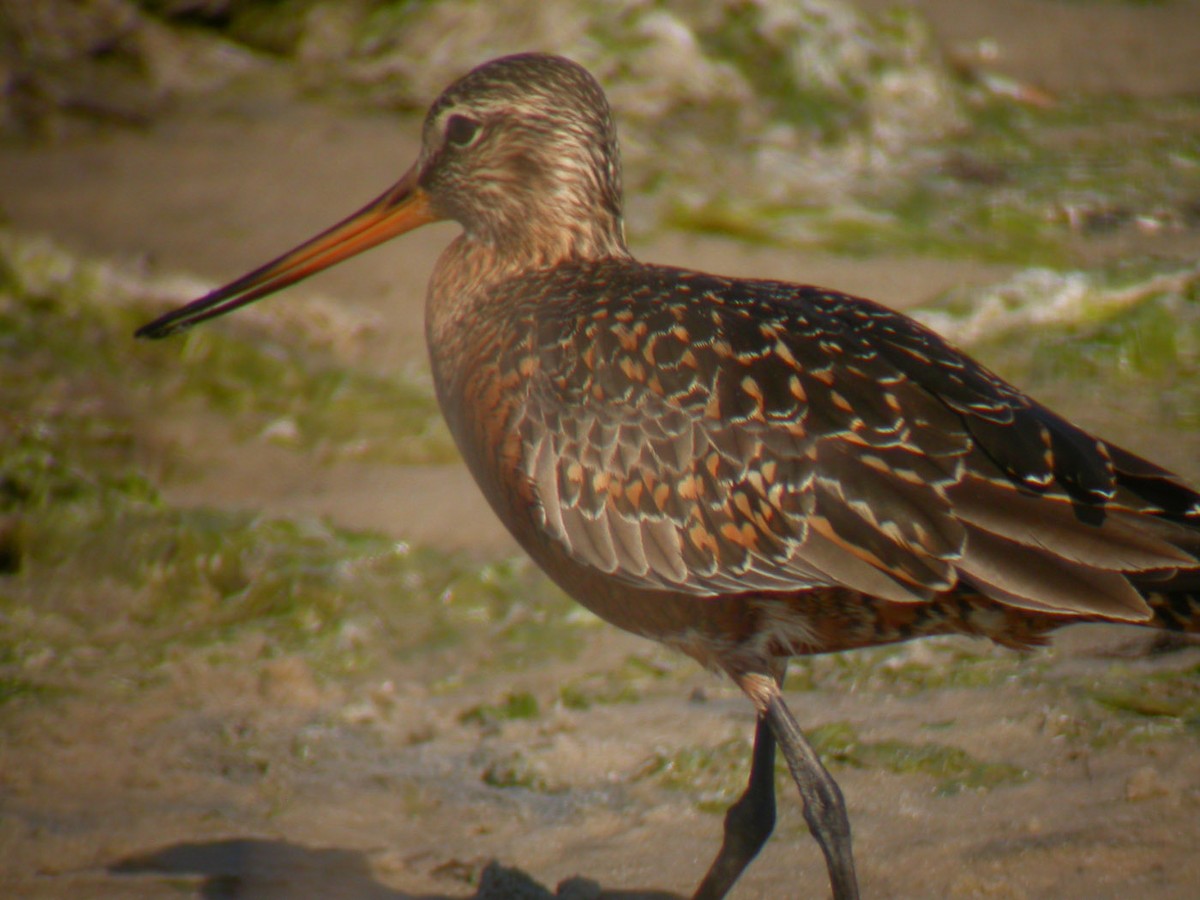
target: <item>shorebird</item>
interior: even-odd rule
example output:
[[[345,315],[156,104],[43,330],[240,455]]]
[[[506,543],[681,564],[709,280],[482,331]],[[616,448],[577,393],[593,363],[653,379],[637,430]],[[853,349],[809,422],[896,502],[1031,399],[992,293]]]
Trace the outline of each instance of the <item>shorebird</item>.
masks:
[[[1060,625],[1108,621],[1194,632],[1200,620],[1200,494],[1175,475],[1064,420],[911,319],[873,302],[813,286],[726,277],[636,262],[626,248],[617,135],[604,91],[584,68],[559,56],[523,53],[483,64],[449,87],[427,112],[419,158],[397,184],[352,216],[266,265],[138,330],[139,336],[160,338],[242,306],[392,237],[437,220],[455,220],[463,229],[437,262],[427,293],[426,332],[437,397],[463,458],[493,509],[526,552],[574,599],[618,627],[676,648],[733,680],[753,703],[757,717],[749,784],[725,816],[723,843],[693,897],[723,898],[775,826],[774,755],[779,745],[802,798],[806,822],[824,854],[834,897],[858,897],[850,828],[841,792],[806,740],[779,690],[788,658],[952,633],[983,636],[1012,647],[1034,646]]]

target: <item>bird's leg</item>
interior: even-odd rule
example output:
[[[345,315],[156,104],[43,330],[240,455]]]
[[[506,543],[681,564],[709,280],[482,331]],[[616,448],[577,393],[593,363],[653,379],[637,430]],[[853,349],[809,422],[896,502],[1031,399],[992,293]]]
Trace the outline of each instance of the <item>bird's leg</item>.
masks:
[[[775,793],[774,776],[775,740],[767,717],[760,713],[757,719],[749,780],[744,793],[727,811],[724,822],[724,836],[720,850],[693,896],[693,900],[721,900],[760,850],[772,832],[775,824]]]
[[[755,704],[760,716],[766,719],[783,754],[803,801],[803,811],[810,830],[824,853],[834,900],[857,900],[859,894],[853,857],[850,826],[841,791],[808,742],[785,703],[777,681],[764,673],[737,674],[734,679]]]

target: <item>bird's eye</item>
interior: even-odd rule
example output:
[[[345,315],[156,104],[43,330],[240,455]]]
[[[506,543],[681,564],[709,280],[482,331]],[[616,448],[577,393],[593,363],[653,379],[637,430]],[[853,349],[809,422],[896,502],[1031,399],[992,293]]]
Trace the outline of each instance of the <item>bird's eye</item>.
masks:
[[[445,138],[447,143],[457,146],[466,146],[472,143],[480,131],[480,122],[462,115],[454,114],[448,119],[445,130]]]

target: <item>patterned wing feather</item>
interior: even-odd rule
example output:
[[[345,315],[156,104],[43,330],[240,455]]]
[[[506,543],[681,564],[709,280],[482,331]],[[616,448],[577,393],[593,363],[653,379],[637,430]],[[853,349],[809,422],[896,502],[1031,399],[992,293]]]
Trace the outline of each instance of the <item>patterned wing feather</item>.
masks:
[[[604,301],[568,302],[538,320],[536,362],[517,424],[525,451],[523,469],[537,499],[542,528],[571,557],[627,583],[703,596],[734,592],[788,592],[836,584],[896,602],[923,602],[962,583],[1002,603],[1046,611],[1140,620],[1150,613],[1127,575],[1196,567],[1198,496],[1169,473],[1088,435],[1040,406],[911,320],[864,300],[771,282],[740,282],[641,267],[636,290],[610,278]]]

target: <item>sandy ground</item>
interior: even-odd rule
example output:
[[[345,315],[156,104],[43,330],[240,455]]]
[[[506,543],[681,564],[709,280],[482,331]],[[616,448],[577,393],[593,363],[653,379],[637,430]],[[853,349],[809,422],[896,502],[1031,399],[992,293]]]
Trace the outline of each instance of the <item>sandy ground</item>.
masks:
[[[30,897],[457,897],[470,895],[482,861],[495,858],[533,873],[544,885],[582,874],[622,898],[685,896],[719,843],[720,818],[636,775],[656,749],[708,744],[748,734],[752,716],[736,691],[683,663],[637,704],[565,710],[483,732],[457,722],[464,700],[436,695],[423,674],[398,661],[359,696],[313,680],[301,659],[262,663],[247,646],[245,668],[198,664],[172,668],[148,687],[104,686],[107,703],[69,703],[10,717],[0,738],[0,895]],[[1200,755],[1194,739],[1118,743],[1093,751],[1063,738],[1083,703],[1053,687],[1060,676],[1104,678],[1131,635],[1103,629],[1073,631],[1040,658],[1049,686],[1000,685],[985,692],[948,688],[918,693],[818,690],[791,699],[801,723],[858,722],[865,739],[909,738],[953,721],[953,743],[985,759],[1002,758],[1036,775],[1023,785],[940,798],[928,778],[849,768],[837,772],[849,801],[865,893],[871,897],[1191,897],[1200,892]],[[324,227],[392,183],[414,155],[414,121],[301,104],[276,89],[193,104],[142,131],[116,131],[52,147],[0,147],[0,203],[11,226],[51,235],[69,247],[215,283],[235,276]],[[414,540],[496,554],[513,548],[459,467],[322,466],[258,445],[210,446],[196,423],[167,422],[163,432],[186,444],[209,475],[168,489],[172,501],[245,507],[280,515],[316,515]],[[995,38],[1008,73],[1052,90],[1114,90],[1150,96],[1200,85],[1197,3],[921,2],[948,46]],[[634,252],[646,259],[834,286],[906,307],[955,286],[997,280],[1005,267],[919,258],[848,260],[677,235],[639,243]],[[369,349],[371,364],[388,373],[424,366],[421,314],[425,277],[453,229],[439,225],[315,278],[302,290],[331,297],[379,327]],[[739,899],[823,895],[824,872],[790,791],[781,782],[781,820],[775,838],[734,893]],[[494,696],[518,688],[553,697],[555,685],[653,651],[634,638],[600,628],[585,653],[524,685],[497,674]],[[476,775],[488,759],[530,754],[557,789],[542,792],[488,788]],[[1198,664],[1190,650],[1164,659],[1129,659],[1138,672]]]

